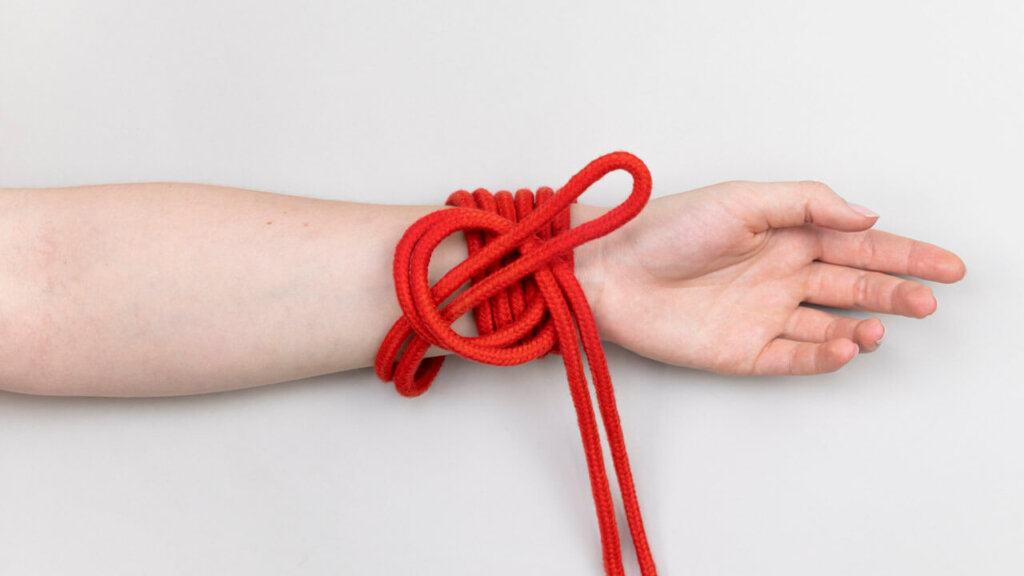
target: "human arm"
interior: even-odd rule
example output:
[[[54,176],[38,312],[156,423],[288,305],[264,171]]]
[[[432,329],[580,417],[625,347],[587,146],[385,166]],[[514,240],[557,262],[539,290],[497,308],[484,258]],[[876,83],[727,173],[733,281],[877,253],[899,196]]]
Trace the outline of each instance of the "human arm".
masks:
[[[112,396],[145,396],[199,393],[267,384],[370,365],[378,343],[399,313],[391,280],[392,249],[404,230],[420,216],[439,208],[356,204],[194,184],[156,183],[0,191],[0,238],[2,275],[0,388],[30,393]],[[861,349],[870,350],[882,332],[879,320],[837,320],[799,304],[806,300],[921,317],[935,309],[930,290],[912,281],[858,271],[869,269],[952,282],[963,275],[963,264],[951,253],[903,238],[866,231],[876,221],[853,212],[827,188],[813,183],[727,183],[655,200],[625,228],[576,249],[577,271],[604,338],[662,362],[730,373],[809,373],[836,370]],[[439,274],[466,256],[458,234],[442,243],[431,267]],[[599,216],[601,207],[573,206],[573,224]],[[862,301],[850,297],[850,285],[862,287]],[[917,255],[913,269],[906,267],[908,249]],[[872,256],[862,254],[868,240],[876,247]],[[457,330],[470,334],[470,323],[464,318]],[[828,260],[841,268],[822,268],[820,260]]]

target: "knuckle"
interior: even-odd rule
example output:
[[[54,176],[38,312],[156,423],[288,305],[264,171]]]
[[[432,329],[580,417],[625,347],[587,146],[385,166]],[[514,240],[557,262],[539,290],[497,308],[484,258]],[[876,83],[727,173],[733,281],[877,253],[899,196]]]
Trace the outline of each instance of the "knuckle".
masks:
[[[860,255],[860,260],[857,264],[861,267],[869,266],[875,259],[877,250],[877,246],[870,234],[864,234],[861,246]]]
[[[825,331],[823,340],[826,341],[830,340],[834,338],[838,332],[839,328],[839,318],[833,318],[826,324]]]
[[[865,273],[859,273],[855,281],[853,291],[853,299],[855,307],[864,307],[869,300],[870,296],[870,283],[868,275]]]
[[[836,194],[833,189],[823,182],[816,180],[802,180],[798,182],[799,189],[809,196],[818,196],[825,195],[832,196]]]

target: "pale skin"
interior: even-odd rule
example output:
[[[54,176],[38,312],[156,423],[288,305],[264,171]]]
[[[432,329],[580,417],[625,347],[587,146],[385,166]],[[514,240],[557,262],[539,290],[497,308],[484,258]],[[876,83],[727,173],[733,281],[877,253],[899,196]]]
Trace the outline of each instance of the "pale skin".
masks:
[[[372,365],[378,344],[399,314],[391,277],[393,248],[409,224],[440,206],[390,206],[332,201],[198,184],[150,183],[0,191],[0,389],[31,394],[107,396],[160,396],[204,393],[264,385]],[[860,353],[875,350],[885,332],[880,318],[858,320],[804,303],[924,318],[937,308],[931,289],[910,277],[950,284],[964,277],[966,267],[956,255],[936,246],[872,229],[878,217],[849,204],[825,185],[817,182],[729,182],[652,200],[640,216],[612,234],[576,249],[576,271],[596,317],[602,338],[660,362],[729,374],[811,374],[836,371]],[[458,234],[441,243],[430,268],[434,280],[466,256]],[[605,208],[573,206],[573,224],[597,217]],[[472,335],[472,322],[464,316],[454,328]]]

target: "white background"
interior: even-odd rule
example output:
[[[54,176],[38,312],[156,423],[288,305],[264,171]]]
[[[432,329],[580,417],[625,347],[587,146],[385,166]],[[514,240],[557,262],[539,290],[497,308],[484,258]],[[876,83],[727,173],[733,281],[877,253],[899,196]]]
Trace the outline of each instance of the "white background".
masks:
[[[649,163],[659,196],[726,180],[817,179],[882,215],[878,226],[956,250],[969,266],[965,282],[935,287],[940,309],[925,321],[889,317],[883,347],[832,376],[736,379],[663,366],[610,346],[608,352],[652,549],[663,574],[738,575],[1024,574],[1024,406],[1020,170],[1024,156],[1024,3],[991,1],[725,2],[233,2],[198,0],[168,2],[0,0],[0,187],[26,187],[164,180],[223,184],[299,195],[389,203],[437,204],[458,187],[558,186],[590,159],[611,150],[628,149]],[[599,541],[575,421],[558,356],[525,366],[505,369],[449,361],[432,391],[415,401],[402,398],[366,370],[223,394],[165,399],[49,398],[0,393],[0,574],[595,574],[601,571]],[[583,198],[607,206],[622,199],[628,179],[611,178]]]

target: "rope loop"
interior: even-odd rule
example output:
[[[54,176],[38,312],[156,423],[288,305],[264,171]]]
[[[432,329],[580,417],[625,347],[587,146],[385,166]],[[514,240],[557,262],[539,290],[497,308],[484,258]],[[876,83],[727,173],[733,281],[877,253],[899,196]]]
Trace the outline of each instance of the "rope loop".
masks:
[[[644,576],[654,576],[655,569],[644,531],[608,370],[593,314],[574,273],[573,248],[610,233],[638,215],[650,197],[652,185],[649,169],[636,157],[626,152],[614,152],[591,161],[556,192],[542,186],[535,195],[527,189],[492,194],[483,189],[454,192],[447,201],[449,207],[424,216],[408,229],[396,247],[393,272],[397,298],[403,312],[382,343],[375,362],[376,374],[384,381],[394,381],[397,391],[404,396],[417,396],[429,389],[445,357],[423,357],[432,344],[471,360],[496,365],[521,364],[553,352],[562,354],[591,480],[606,573],[620,575],[623,571],[615,514],[594,413],[580,351],[581,344],[589,366],[639,565]],[[570,205],[593,184],[616,169],[628,172],[633,178],[632,191],[624,201],[601,216],[574,228],[570,227]],[[428,282],[430,256],[442,241],[459,231],[465,234],[469,256],[432,286]],[[472,310],[478,334],[469,338],[452,330],[452,322]]]

